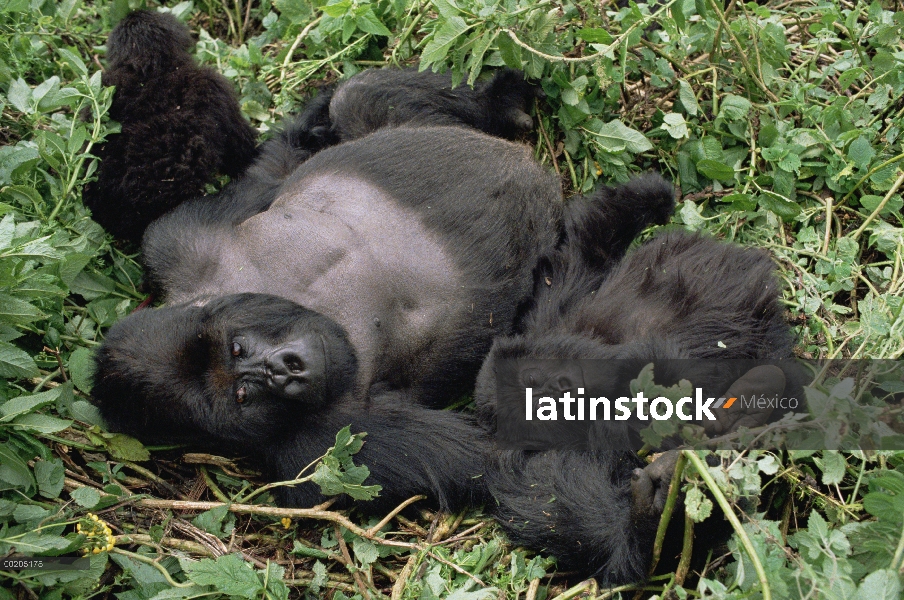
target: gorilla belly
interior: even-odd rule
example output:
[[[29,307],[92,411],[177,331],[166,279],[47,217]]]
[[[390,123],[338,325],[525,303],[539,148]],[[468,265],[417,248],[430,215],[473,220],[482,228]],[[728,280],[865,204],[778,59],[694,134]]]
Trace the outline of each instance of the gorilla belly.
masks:
[[[401,206],[375,185],[349,176],[318,174],[289,185],[267,210],[250,218],[237,227],[228,251],[219,250],[205,262],[215,261],[216,267],[200,274],[195,295],[261,292],[281,296],[328,316],[343,326],[358,354],[362,370],[359,381],[365,382],[380,378],[382,358],[388,354],[395,365],[400,357],[415,364],[472,303],[471,293],[457,267],[435,235],[424,226],[417,212]]]

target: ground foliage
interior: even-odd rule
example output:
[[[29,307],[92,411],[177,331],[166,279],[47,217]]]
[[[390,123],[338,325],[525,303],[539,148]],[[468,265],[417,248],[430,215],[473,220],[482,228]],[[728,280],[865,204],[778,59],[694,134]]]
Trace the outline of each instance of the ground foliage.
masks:
[[[725,553],[711,553],[702,574],[686,550],[676,571],[656,575],[646,584],[607,591],[557,572],[551,560],[509,547],[480,512],[365,521],[323,508],[291,511],[273,507],[266,487],[228,460],[171,449],[148,449],[129,437],[105,432],[88,402],[90,356],[108,326],[145,300],[135,249],[118,246],[91,220],[79,191],[97,169],[92,149],[118,126],[105,117],[113,91],[100,86],[106,32],[140,0],[0,0],[0,442],[0,556],[15,550],[38,555],[89,554],[90,571],[0,573],[0,600],[111,596],[124,600],[195,598],[377,597],[481,599],[503,597],[635,597],[635,591],[681,598],[899,598],[904,557],[904,451],[722,452],[722,466],[708,467],[699,454],[685,453],[683,471],[686,522],[702,521],[719,504],[733,514],[735,533]],[[802,357],[899,358],[904,353],[902,171],[904,122],[904,10],[899,4],[841,0],[771,0],[759,4],[717,0],[676,0],[653,4],[535,0],[195,0],[166,7],[200,33],[195,55],[234,81],[246,115],[266,134],[318,87],[366,67],[420,62],[422,68],[447,69],[465,86],[493,67],[512,65],[540,81],[547,95],[533,140],[538,158],[559,173],[568,191],[590,191],[598,179],[623,181],[633,172],[654,167],[674,178],[683,194],[673,224],[770,249],[780,261],[789,318],[799,330]],[[331,455],[307,475],[327,490],[367,497],[366,470],[351,463],[361,439],[343,430]],[[874,410],[859,419],[888,428],[835,428],[834,436],[895,442],[901,410]],[[851,395],[849,382],[829,379],[809,392],[814,404]],[[737,502],[742,496],[759,496],[759,506]],[[854,413],[828,414],[839,423]],[[892,380],[884,391],[901,393]],[[642,374],[638,386],[654,385]]]

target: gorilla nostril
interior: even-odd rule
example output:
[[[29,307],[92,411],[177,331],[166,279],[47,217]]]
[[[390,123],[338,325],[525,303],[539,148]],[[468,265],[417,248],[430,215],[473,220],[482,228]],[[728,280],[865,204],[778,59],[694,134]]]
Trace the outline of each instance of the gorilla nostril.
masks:
[[[304,370],[305,366],[301,358],[296,355],[289,355],[283,358],[284,364],[289,371],[294,374],[301,374]]]

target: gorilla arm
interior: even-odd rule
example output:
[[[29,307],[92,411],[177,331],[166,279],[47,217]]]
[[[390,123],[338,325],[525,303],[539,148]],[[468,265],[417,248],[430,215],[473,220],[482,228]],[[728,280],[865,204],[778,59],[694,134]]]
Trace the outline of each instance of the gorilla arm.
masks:
[[[401,393],[393,392],[380,395],[369,401],[367,407],[344,407],[338,410],[322,411],[311,416],[311,421],[300,425],[295,436],[265,450],[265,464],[271,479],[283,481],[294,479],[301,470],[324,453],[335,441],[335,432],[350,424],[352,433],[367,431],[363,447],[354,457],[355,463],[367,466],[371,474],[363,484],[383,486],[379,497],[369,502],[358,502],[356,508],[382,515],[413,495],[426,494],[430,503],[444,510],[457,510],[466,506],[477,506],[489,500],[485,474],[492,445],[490,436],[470,419],[460,413],[424,408]],[[286,506],[312,506],[324,500],[315,484],[306,483],[298,486],[278,488],[278,504]]]

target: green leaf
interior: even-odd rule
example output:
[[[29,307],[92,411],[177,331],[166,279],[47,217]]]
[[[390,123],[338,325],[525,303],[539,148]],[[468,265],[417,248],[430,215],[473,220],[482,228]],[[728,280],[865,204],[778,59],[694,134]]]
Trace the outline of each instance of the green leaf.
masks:
[[[294,0],[275,0],[273,4],[280,14],[289,20],[292,24],[307,24],[311,19],[312,13],[311,9],[307,3]]]
[[[113,435],[106,439],[106,448],[115,459],[126,460],[134,462],[142,462],[150,459],[150,454],[140,441],[127,435],[118,433]]]
[[[37,377],[40,373],[34,361],[30,355],[9,343],[0,340],[0,377],[12,379],[21,378],[30,378]]]
[[[867,512],[883,521],[898,525],[904,521],[904,495],[893,495],[882,492],[874,492],[867,494],[864,498],[864,508]]]
[[[69,360],[69,374],[76,388],[84,393],[89,394],[93,386],[92,379],[94,367],[94,352],[84,347],[79,347],[71,353]]]
[[[35,306],[25,301],[6,294],[0,293],[0,319],[13,324],[22,324],[31,322],[45,317],[45,315]]]
[[[448,54],[451,47],[457,38],[471,28],[466,23],[463,18],[456,16],[448,19],[439,28],[429,40],[422,53],[420,67],[422,70],[435,63],[440,63],[444,61]]]
[[[562,89],[561,94],[562,101],[566,104],[570,106],[576,106],[580,101],[580,97],[578,93],[574,88],[569,86]]]
[[[80,295],[87,300],[93,300],[101,296],[109,294],[115,290],[115,282],[108,277],[99,273],[81,271],[73,280],[70,285],[71,291]]]
[[[712,501],[704,495],[702,491],[697,487],[693,487],[686,493],[685,504],[685,509],[687,514],[693,521],[698,523],[703,521],[711,515],[713,507]]]
[[[85,422],[91,425],[99,425],[103,423],[103,420],[99,410],[92,404],[83,400],[74,401],[69,410],[69,415],[75,419]]]
[[[386,37],[391,37],[392,33],[376,16],[371,8],[367,8],[369,9],[357,18],[357,25],[359,29],[365,32]]]
[[[99,491],[91,487],[83,486],[76,489],[70,492],[71,499],[84,508],[90,509],[96,507],[100,501],[101,495]]]
[[[352,0],[340,0],[336,2],[329,3],[322,8],[323,12],[332,17],[336,18],[341,17],[348,13],[350,8],[352,7]]]
[[[855,68],[848,69],[839,74],[838,80],[838,84],[842,92],[849,87],[857,80],[864,75],[865,71],[862,67],[853,67]]]
[[[690,84],[686,80],[678,79],[679,89],[679,99],[681,104],[689,115],[696,116],[699,112],[699,106],[696,97]]]
[[[649,141],[642,133],[624,125],[622,122],[616,119],[602,125],[598,127],[595,133],[597,141],[602,148],[608,152],[617,153],[627,150],[632,153],[640,153],[650,150],[653,146]]]
[[[8,422],[19,416],[32,411],[49,403],[56,401],[63,391],[63,387],[57,387],[57,388],[36,394],[19,396],[8,401],[0,406],[0,422]]]
[[[827,450],[822,453],[823,455],[821,460],[817,459],[815,462],[819,465],[823,472],[822,477],[822,483],[826,485],[833,485],[841,482],[845,474],[846,464],[844,457],[837,451],[831,450]]]
[[[34,472],[35,478],[37,482],[39,492],[43,497],[51,499],[58,497],[64,486],[65,472],[61,459],[55,458],[50,461],[40,460],[35,463]]]
[[[705,219],[701,214],[701,207],[698,207],[692,200],[685,200],[679,213],[684,224],[694,228],[699,228],[705,223]]]
[[[14,511],[13,516],[14,520],[20,523],[26,523],[46,518],[50,514],[49,510],[37,505],[19,504]]]
[[[30,494],[31,491],[36,487],[36,483],[31,471],[28,466],[8,444],[2,444],[0,447],[0,482],[5,482],[15,488],[21,489]]]
[[[663,123],[660,127],[667,131],[672,138],[677,139],[687,138],[689,134],[688,128],[684,118],[681,114],[675,113],[669,113],[663,116]]]
[[[63,430],[67,428],[72,424],[71,420],[62,419],[48,415],[38,414],[25,414],[16,418],[12,423],[17,429],[25,430],[43,434],[52,434]]]
[[[263,590],[262,584],[254,570],[240,555],[230,554],[218,557],[215,561],[210,559],[203,559],[197,562],[191,562],[187,560],[181,560],[180,564],[190,580],[196,584],[213,586],[216,590],[227,595],[250,599],[260,595]]]
[[[607,30],[600,28],[583,28],[576,31],[577,37],[589,43],[609,44],[615,41],[613,37]]]
[[[869,141],[864,136],[860,136],[850,144],[847,153],[849,159],[857,166],[862,169],[868,167],[876,153]]]
[[[719,111],[718,118],[730,121],[736,121],[746,119],[752,104],[745,98],[731,94],[727,94],[723,99]]]
[[[899,214],[904,206],[904,201],[900,195],[894,194],[879,213],[883,216],[890,216]],[[881,203],[884,198],[874,195],[865,195],[860,198],[860,204],[866,209],[871,212],[875,211]]]
[[[229,513],[228,505],[221,505],[200,514],[192,520],[193,524],[207,532],[217,536],[223,536],[223,523]]]
[[[696,163],[696,168],[699,173],[710,179],[724,181],[730,181],[734,179],[735,172],[733,168],[719,161],[708,159],[702,159]]]
[[[30,114],[34,112],[34,108],[31,106],[32,90],[21,77],[16,80],[11,82],[9,88],[7,95],[7,99],[18,111],[26,114]]]
[[[882,569],[868,574],[858,587],[854,600],[899,600],[902,595],[902,587],[900,577],[895,571],[888,569]]]
[[[791,221],[802,211],[799,205],[779,197],[776,195],[767,193],[760,196],[758,202],[760,207],[771,211],[786,221]]]
[[[379,557],[379,553],[375,544],[369,540],[357,537],[352,540],[352,545],[355,557],[363,564],[366,565],[376,562]]]
[[[77,75],[84,76],[88,76],[88,70],[81,58],[70,50],[63,48],[56,50],[62,59]]]

